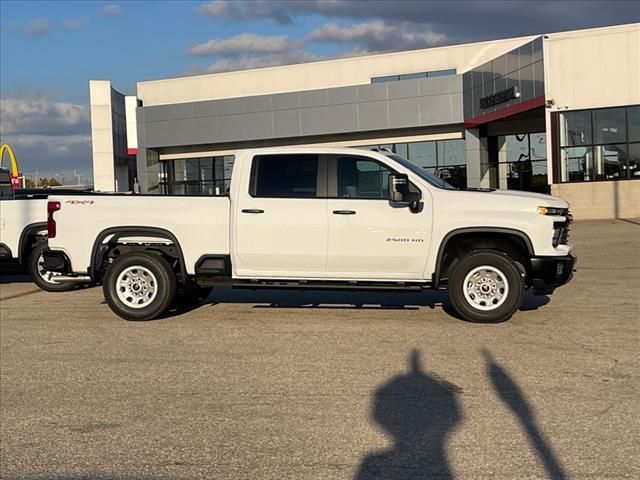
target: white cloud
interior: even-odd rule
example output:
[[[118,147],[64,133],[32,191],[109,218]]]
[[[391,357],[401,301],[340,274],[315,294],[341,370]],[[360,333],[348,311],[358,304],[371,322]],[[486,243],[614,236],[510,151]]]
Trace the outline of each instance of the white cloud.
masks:
[[[263,36],[250,33],[244,33],[225,39],[212,39],[207,42],[193,46],[189,50],[189,54],[195,56],[209,56],[213,55],[234,56],[251,53],[278,53],[283,52],[292,48],[287,36],[282,35],[276,36]]]
[[[325,24],[310,33],[307,37],[308,42],[344,43],[356,45],[362,52],[375,52],[424,48],[444,43],[447,39],[445,35],[431,31],[427,28],[406,23],[398,24],[390,24],[380,20],[372,21],[347,25],[341,25],[334,22]]]
[[[242,57],[230,59],[231,58],[224,58],[220,59],[206,67],[195,67],[184,73],[187,75],[210,73],[217,73],[231,71],[242,70],[292,64],[310,62],[320,60],[323,58],[308,52],[294,51],[292,52],[278,53],[259,56],[246,55]]]
[[[90,17],[86,16],[81,17],[73,18],[63,21],[63,25],[70,31],[77,31],[82,27],[89,21]]]
[[[50,29],[50,24],[48,18],[36,18],[29,21],[25,28],[25,33],[30,36],[40,36],[46,34]]]
[[[117,4],[110,4],[106,5],[101,9],[99,13],[102,15],[106,16],[110,16],[119,15],[123,13],[123,9],[121,5]]]
[[[39,177],[50,177],[57,173],[67,177],[65,183],[72,183],[74,170],[84,177],[91,175],[92,166],[91,147],[91,139],[89,135],[53,136],[27,135],[13,135],[4,137],[3,140],[10,144],[15,154],[21,172],[29,178],[34,178],[37,169]]]
[[[36,135],[59,136],[87,133],[90,129],[90,116],[88,106],[62,102],[56,102],[45,96],[39,95],[32,95],[27,97],[17,98],[0,98],[0,134],[4,137],[10,135]]]
[[[275,2],[264,0],[253,0],[249,2],[242,1],[214,0],[205,3],[196,9],[196,13],[201,16],[217,18],[222,17],[232,18],[238,20],[243,20],[253,18],[269,18],[278,23],[283,24],[291,24],[293,20],[292,16],[288,10],[288,5],[279,5]]]

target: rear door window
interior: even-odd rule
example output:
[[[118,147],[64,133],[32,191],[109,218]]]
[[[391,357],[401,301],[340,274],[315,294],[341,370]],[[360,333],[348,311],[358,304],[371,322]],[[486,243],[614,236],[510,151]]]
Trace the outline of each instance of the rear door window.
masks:
[[[318,169],[319,159],[318,155],[300,154],[286,154],[282,155],[261,155],[254,157],[252,165],[251,184],[250,192],[253,197],[274,198],[314,198],[318,196]]]

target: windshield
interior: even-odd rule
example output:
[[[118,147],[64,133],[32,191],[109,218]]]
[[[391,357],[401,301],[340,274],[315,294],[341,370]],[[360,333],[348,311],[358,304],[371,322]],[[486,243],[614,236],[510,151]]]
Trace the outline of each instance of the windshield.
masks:
[[[430,184],[438,188],[450,190],[456,190],[456,188],[451,185],[444,180],[429,173],[427,171],[416,164],[398,155],[394,154],[388,154],[387,156],[401,164],[403,166],[407,168]]]

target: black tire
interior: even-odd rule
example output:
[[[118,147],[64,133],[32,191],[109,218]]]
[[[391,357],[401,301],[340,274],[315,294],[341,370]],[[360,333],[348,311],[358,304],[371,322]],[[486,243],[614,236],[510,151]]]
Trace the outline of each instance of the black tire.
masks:
[[[126,320],[137,321],[155,319],[164,313],[169,307],[174,299],[176,291],[176,276],[168,262],[158,255],[147,253],[128,253],[119,257],[110,265],[105,274],[103,282],[103,292],[108,305],[114,313]],[[143,306],[131,306],[139,303]]]
[[[522,304],[525,289],[523,276],[516,263],[505,254],[494,250],[484,250],[467,253],[455,267],[450,277],[448,287],[450,300],[457,313],[465,320],[480,323],[498,323],[508,320],[519,309]],[[468,286],[464,282],[470,274],[477,272],[469,279]],[[480,267],[489,267],[484,269]]]
[[[52,272],[47,271],[42,267],[41,260],[42,253],[48,249],[47,242],[41,242],[35,246],[30,255],[27,264],[29,272],[35,284],[41,289],[48,292],[63,292],[72,290],[76,287],[75,283],[68,282],[62,283],[63,282],[58,283],[53,280],[56,274]]]

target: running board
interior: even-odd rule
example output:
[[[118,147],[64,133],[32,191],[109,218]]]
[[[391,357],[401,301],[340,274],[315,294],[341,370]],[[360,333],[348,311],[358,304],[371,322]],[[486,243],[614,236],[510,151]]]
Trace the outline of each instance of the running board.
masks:
[[[239,289],[281,289],[304,290],[358,290],[381,291],[394,291],[419,292],[426,288],[430,288],[428,284],[416,283],[388,282],[390,283],[378,282],[335,282],[313,281],[264,281],[249,281],[233,284],[232,287]]]

